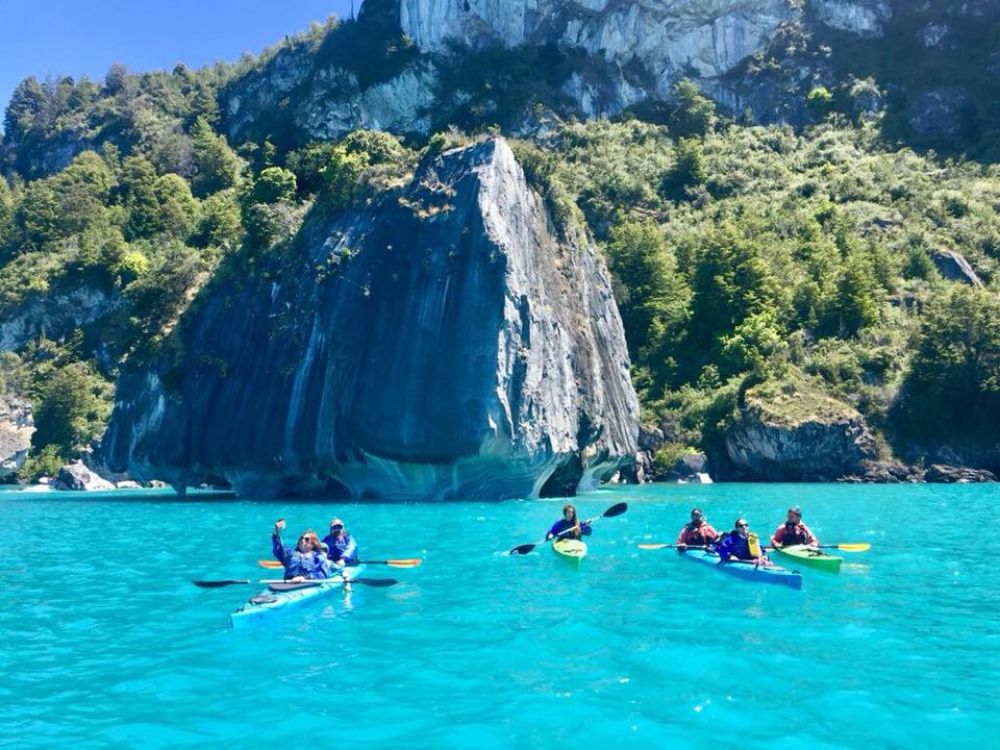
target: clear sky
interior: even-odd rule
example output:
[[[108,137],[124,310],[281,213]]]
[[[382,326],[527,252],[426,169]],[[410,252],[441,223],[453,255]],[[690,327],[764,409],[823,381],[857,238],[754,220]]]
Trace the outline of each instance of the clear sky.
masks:
[[[255,54],[286,36],[307,28],[313,20],[323,21],[332,14],[345,19],[350,15],[351,0],[0,0],[0,111],[4,111],[13,90],[22,79],[32,74],[42,79],[48,74],[79,76],[84,75],[100,80],[113,62],[122,62],[132,71],[172,69],[178,61],[195,68],[221,60],[237,60],[244,50]],[[356,13],[361,0],[355,0]]]

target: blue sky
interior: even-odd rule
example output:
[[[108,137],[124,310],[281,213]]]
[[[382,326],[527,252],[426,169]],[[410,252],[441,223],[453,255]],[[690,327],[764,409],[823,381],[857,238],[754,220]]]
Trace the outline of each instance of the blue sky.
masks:
[[[30,74],[43,79],[48,74],[101,79],[111,63],[122,62],[132,71],[172,69],[178,61],[195,68],[220,60],[235,60],[245,51],[256,53],[287,35],[307,28],[312,20],[325,20],[331,13],[346,19],[350,13],[350,0],[0,0],[0,111],[5,109],[15,85]],[[361,0],[355,0],[356,11]]]

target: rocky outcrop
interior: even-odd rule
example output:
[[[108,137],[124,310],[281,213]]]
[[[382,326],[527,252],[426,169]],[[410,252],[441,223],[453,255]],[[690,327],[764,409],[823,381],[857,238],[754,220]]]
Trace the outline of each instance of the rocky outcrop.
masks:
[[[953,87],[933,90],[920,94],[909,109],[909,124],[916,134],[930,138],[954,137],[960,134],[966,125],[966,111],[969,105],[969,96],[960,88]]]
[[[687,69],[702,77],[717,77],[731,70],[744,59],[766,48],[779,25],[795,16],[788,0],[633,0],[629,3],[597,0],[401,0],[400,15],[401,27],[424,52],[446,52],[452,44],[474,49],[497,44],[509,47],[554,44],[588,53],[622,66],[638,60],[657,80],[654,85],[661,95],[666,95],[677,71]]]
[[[947,279],[964,283],[977,287],[983,287],[983,283],[965,258],[959,253],[949,250],[941,250],[933,253],[932,259],[938,271]]]
[[[455,80],[444,90],[449,71],[461,68],[463,56],[489,49],[546,48],[566,56],[565,79],[553,86],[558,96],[534,94],[525,111],[502,124],[512,132],[527,132],[537,122],[529,115],[539,105],[561,116],[592,118],[615,116],[642,103],[671,101],[673,84],[682,77],[692,78],[729,113],[764,123],[787,122],[801,125],[812,121],[804,97],[816,85],[834,86],[833,73],[824,56],[796,57],[790,50],[803,49],[794,29],[806,36],[824,28],[872,39],[884,36],[893,17],[893,5],[883,0],[656,0],[366,0],[357,24],[344,26],[327,39],[321,54],[308,44],[282,48],[260,68],[232,82],[221,97],[230,138],[263,140],[276,129],[294,132],[297,141],[337,138],[358,127],[424,134],[450,123],[471,95]],[[881,107],[881,98],[869,96],[860,105],[866,113]],[[390,64],[377,55],[383,45],[397,50]],[[752,60],[769,63],[751,76],[744,75]],[[484,123],[499,115],[488,105],[479,112]]]
[[[810,5],[822,23],[834,29],[851,32],[861,37],[874,38],[883,36],[885,23],[892,17],[892,9],[889,4],[883,0],[811,0]]]
[[[4,482],[11,478],[23,465],[31,445],[31,439],[34,429],[31,405],[27,401],[0,393],[0,482]]]
[[[725,437],[725,450],[734,478],[765,481],[831,481],[842,477],[865,474],[866,463],[878,457],[874,438],[860,414],[847,405],[808,389],[789,389],[788,393],[750,389],[736,422]]]
[[[29,341],[43,335],[56,339],[63,337],[74,329],[91,323],[115,309],[122,301],[120,295],[114,294],[110,295],[86,285],[79,285],[64,292],[30,297],[16,309],[8,311],[0,321],[0,350],[17,350]],[[72,280],[67,280],[67,286],[72,285]]]
[[[54,481],[50,483],[53,489],[61,490],[82,491],[111,490],[116,486],[93,472],[80,460],[60,468]]]
[[[967,483],[990,482],[998,480],[991,471],[966,467],[937,464],[932,464],[925,473],[924,480],[930,483]]]
[[[314,218],[282,256],[282,267],[242,278],[240,291],[224,284],[206,289],[180,327],[184,359],[122,376],[103,450],[108,465],[142,480],[158,475],[178,487],[196,485],[206,476],[223,477],[240,492],[287,494],[325,493],[358,498],[494,498],[536,496],[556,472],[587,486],[636,453],[637,403],[629,378],[629,359],[607,272],[590,243],[571,231],[559,239],[542,199],[530,189],[507,143],[499,138],[427,159],[406,189],[331,219]]]

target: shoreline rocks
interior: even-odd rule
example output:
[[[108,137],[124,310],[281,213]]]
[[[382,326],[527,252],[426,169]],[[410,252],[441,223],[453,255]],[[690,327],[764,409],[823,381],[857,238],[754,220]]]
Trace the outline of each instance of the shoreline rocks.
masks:
[[[82,461],[79,460],[60,468],[55,478],[49,485],[52,489],[59,490],[82,491],[109,490],[115,489],[115,485],[99,476],[88,468]]]

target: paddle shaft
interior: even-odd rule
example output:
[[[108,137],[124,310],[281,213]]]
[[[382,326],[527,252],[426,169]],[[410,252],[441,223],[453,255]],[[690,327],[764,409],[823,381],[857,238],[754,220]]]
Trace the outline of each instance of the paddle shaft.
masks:
[[[418,567],[422,562],[422,558],[413,558],[409,559],[395,559],[375,561],[367,560],[358,562],[358,565],[385,565],[398,568],[405,568]],[[283,564],[277,560],[258,560],[259,567],[274,569],[284,568]]]

